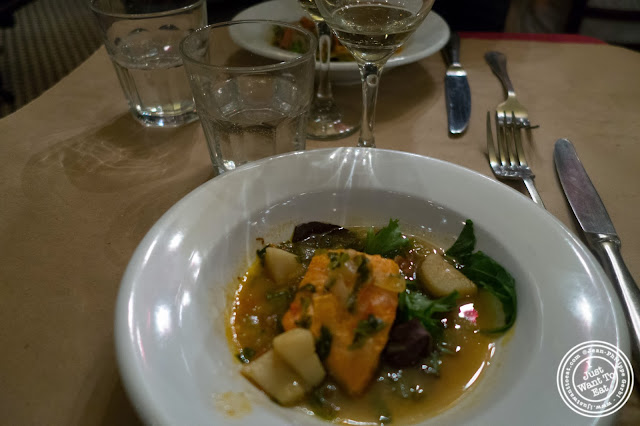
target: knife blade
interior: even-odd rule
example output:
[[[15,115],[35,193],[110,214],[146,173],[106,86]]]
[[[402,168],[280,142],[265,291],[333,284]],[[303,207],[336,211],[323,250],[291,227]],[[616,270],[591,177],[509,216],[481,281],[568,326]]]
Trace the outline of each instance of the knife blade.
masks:
[[[457,33],[452,32],[450,38],[443,51],[448,66],[445,77],[445,95],[449,132],[453,134],[460,134],[466,129],[469,121],[471,110],[471,95],[466,72],[462,67],[459,60],[459,37]]]
[[[554,153],[554,160],[558,176],[566,197],[573,212],[584,233],[588,244],[598,257],[602,265],[614,284],[617,294],[624,307],[627,324],[631,335],[632,354],[635,366],[640,368],[640,291],[627,268],[620,253],[620,247],[621,243],[606,209],[577,155],[572,143],[566,139],[560,139],[555,142]]]

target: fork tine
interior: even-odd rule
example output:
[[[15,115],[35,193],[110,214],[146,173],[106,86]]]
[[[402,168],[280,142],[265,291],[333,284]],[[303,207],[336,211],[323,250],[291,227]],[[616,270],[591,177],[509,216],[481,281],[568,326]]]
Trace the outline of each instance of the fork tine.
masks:
[[[496,156],[494,145],[494,141],[492,131],[492,127],[490,113],[491,112],[487,111],[486,123],[487,143],[487,147],[490,165],[494,169],[499,166],[498,160]]]
[[[508,150],[510,162],[512,166],[518,166],[518,154],[516,146],[516,133],[519,137],[519,131],[517,123],[515,119],[514,111],[512,111],[508,126],[507,127],[508,131],[508,135],[507,139],[506,144]]]
[[[498,118],[498,114],[496,111],[496,130],[497,136],[498,154],[502,166],[507,167],[510,165],[508,158],[508,151],[506,143],[506,128],[504,121],[500,122]]]
[[[515,138],[514,138],[518,161],[520,165],[524,166],[528,166],[526,159],[526,158],[523,147],[521,135],[519,127],[515,129]]]

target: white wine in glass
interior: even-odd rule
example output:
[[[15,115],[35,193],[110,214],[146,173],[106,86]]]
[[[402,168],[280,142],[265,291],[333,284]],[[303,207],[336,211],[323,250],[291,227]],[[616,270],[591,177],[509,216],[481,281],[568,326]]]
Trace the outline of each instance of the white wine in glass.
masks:
[[[363,113],[358,146],[375,147],[374,126],[374,119],[378,87],[382,69],[388,60],[424,20],[431,8],[435,0],[316,0],[318,10],[344,46],[350,51],[360,68],[363,93]]]
[[[320,61],[320,69],[318,75],[318,85],[315,97],[309,112],[307,128],[307,136],[312,139],[327,140],[338,139],[353,134],[360,126],[356,123],[348,123],[344,121],[343,115],[333,99],[332,89],[329,77],[331,50],[332,33],[319,11],[314,0],[298,0],[303,9],[308,13],[315,24],[318,34],[318,50]]]
[[[346,137],[358,130],[358,124],[345,122],[342,113],[333,99],[333,94],[329,77],[329,71],[331,59],[331,31],[319,11],[314,0],[298,0],[303,9],[307,12],[316,26],[318,33],[318,52],[320,59],[320,70],[318,74],[318,88],[309,112],[309,117],[307,121],[307,136],[312,139],[328,140]]]

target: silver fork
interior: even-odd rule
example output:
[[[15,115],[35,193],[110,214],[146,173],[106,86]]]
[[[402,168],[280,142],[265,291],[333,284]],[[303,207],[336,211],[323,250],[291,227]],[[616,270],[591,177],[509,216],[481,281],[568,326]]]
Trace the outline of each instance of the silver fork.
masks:
[[[512,112],[509,118],[509,123],[501,123],[496,112],[497,156],[494,142],[490,112],[487,112],[487,119],[486,123],[487,135],[487,146],[490,165],[496,177],[506,179],[519,180],[523,181],[533,201],[537,204],[544,208],[543,202],[536,188],[533,180],[535,176],[527,163],[520,134],[520,129],[522,125],[518,124],[515,114]]]
[[[502,124],[510,124],[513,116],[519,127],[532,129],[540,126],[532,126],[529,121],[527,109],[517,100],[513,85],[507,72],[507,64],[505,55],[496,51],[490,51],[485,53],[485,60],[489,65],[492,70],[501,82],[507,92],[507,99],[497,106],[496,110],[498,121]]]

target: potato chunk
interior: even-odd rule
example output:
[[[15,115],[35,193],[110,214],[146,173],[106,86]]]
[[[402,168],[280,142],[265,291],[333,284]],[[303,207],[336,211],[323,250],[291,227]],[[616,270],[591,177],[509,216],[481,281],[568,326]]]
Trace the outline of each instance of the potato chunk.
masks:
[[[241,372],[256,384],[270,396],[283,405],[291,405],[301,400],[309,388],[294,370],[271,349],[258,358],[242,367]]]
[[[421,264],[417,272],[418,278],[428,293],[436,297],[443,297],[454,291],[458,291],[461,296],[475,295],[477,292],[477,286],[441,256],[437,254],[429,254]]]
[[[313,335],[308,329],[299,328],[295,328],[275,337],[273,341],[273,347],[275,352],[294,370],[298,373],[307,384],[313,387],[321,383],[325,376],[325,370],[315,350],[315,343]]]
[[[273,247],[267,247],[265,252],[264,261],[265,269],[277,285],[283,285],[288,283],[289,281],[298,277],[304,272],[303,268],[297,256],[284,250]]]

